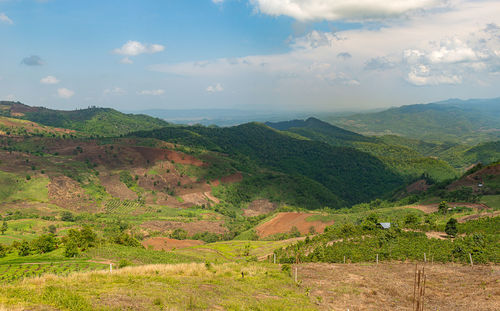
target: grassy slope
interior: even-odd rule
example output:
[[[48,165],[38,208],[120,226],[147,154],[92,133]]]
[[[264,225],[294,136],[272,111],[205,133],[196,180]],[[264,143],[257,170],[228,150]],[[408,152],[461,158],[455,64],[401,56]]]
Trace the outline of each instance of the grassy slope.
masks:
[[[316,308],[309,300],[304,291],[293,283],[291,277],[280,271],[278,265],[246,264],[226,264],[207,267],[202,264],[160,265],[125,268],[112,272],[98,272],[75,274],[65,278],[47,276],[0,287],[0,303],[7,306],[20,305],[27,307],[44,305],[73,310],[114,310],[128,308],[137,309],[162,310],[166,308],[176,310],[204,310],[209,309],[242,310],[315,310]]]

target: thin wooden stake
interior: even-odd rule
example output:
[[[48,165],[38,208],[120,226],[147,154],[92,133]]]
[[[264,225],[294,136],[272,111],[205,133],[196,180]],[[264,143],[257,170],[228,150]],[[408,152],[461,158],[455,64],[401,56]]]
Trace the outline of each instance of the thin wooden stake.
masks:
[[[346,262],[346,257],[345,255],[343,259],[345,259],[343,261],[345,265]]]
[[[298,271],[297,267],[295,267],[295,283],[297,283],[297,277]]]
[[[273,256],[274,254],[274,264],[276,264],[276,255],[274,252]]]
[[[376,262],[378,265],[379,261],[379,256],[380,255],[376,254]]]
[[[112,264],[110,262],[110,274],[112,271]]]
[[[472,268],[473,266],[473,262],[471,253],[469,253],[470,264]]]
[[[426,262],[426,253],[424,251],[424,262]]]

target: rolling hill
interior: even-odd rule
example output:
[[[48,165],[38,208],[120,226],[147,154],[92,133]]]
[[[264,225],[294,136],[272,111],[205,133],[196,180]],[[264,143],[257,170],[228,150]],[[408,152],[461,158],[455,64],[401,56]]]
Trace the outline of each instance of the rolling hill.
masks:
[[[500,139],[500,98],[494,99],[476,99],[466,100],[452,99],[435,103],[411,105],[394,108],[375,113],[357,114],[339,117],[331,117],[327,121],[333,124],[358,133],[372,135],[399,135],[422,140],[441,143],[446,142],[463,143],[471,145],[486,141]]]
[[[47,126],[69,129],[78,131],[92,135],[107,136],[117,136],[140,130],[148,130],[163,127],[169,124],[163,120],[144,115],[125,114],[110,108],[102,108],[92,107],[85,109],[69,111],[54,110],[41,107],[31,107],[18,102],[12,102],[0,101],[0,116],[15,118],[32,121]]]

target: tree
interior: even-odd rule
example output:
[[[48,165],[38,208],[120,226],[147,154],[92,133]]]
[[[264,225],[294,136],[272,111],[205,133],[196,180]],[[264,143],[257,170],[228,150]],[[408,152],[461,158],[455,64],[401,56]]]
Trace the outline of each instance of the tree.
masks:
[[[458,232],[457,225],[457,220],[454,218],[450,218],[448,222],[446,224],[445,230],[446,234],[447,234],[452,237],[455,237]]]
[[[64,221],[73,222],[75,221],[74,217],[72,213],[68,211],[65,211],[61,213],[61,220]]]
[[[52,234],[55,234],[57,230],[56,226],[52,224],[53,225],[49,225],[48,228],[48,232]]]
[[[0,258],[4,257],[6,256],[6,252],[7,252],[5,247],[1,244],[0,245]]]
[[[71,257],[75,257],[78,253],[78,247],[76,243],[74,241],[70,240],[65,245],[64,256],[69,258]]]
[[[439,205],[438,207],[438,211],[443,214],[446,214],[448,210],[449,207],[447,202],[446,201],[442,201]]]
[[[21,256],[26,256],[30,255],[31,251],[31,248],[29,244],[26,240],[23,240],[23,241],[20,245],[18,249],[18,255]]]
[[[0,230],[2,234],[3,235],[4,235],[8,228],[8,225],[6,221],[4,220],[1,227],[0,226]]]
[[[52,251],[56,249],[57,245],[57,242],[55,238],[52,234],[46,234],[40,236],[36,239],[32,241],[32,246],[33,250],[40,254],[47,253]]]

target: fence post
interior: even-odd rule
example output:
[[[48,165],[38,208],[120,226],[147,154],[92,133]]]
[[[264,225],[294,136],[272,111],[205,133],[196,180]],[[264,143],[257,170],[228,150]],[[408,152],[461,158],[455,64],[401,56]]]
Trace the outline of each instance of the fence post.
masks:
[[[424,251],[424,262],[426,262],[426,253]]]
[[[376,262],[378,265],[379,261],[379,256],[380,255],[376,254]]]
[[[112,263],[110,263],[110,273],[112,273]]]
[[[273,253],[274,257],[274,264],[276,264],[276,255],[277,254]]]
[[[470,264],[472,268],[473,266],[473,262],[471,253],[469,253]]]
[[[346,262],[346,257],[344,256],[343,261],[344,265]]]
[[[297,283],[297,279],[298,269],[299,268],[295,267],[295,283]]]

